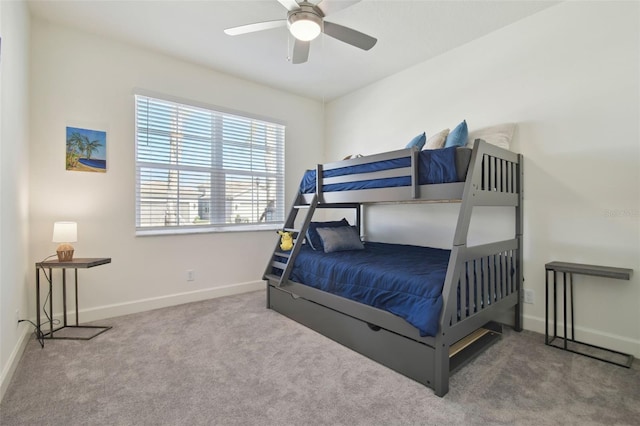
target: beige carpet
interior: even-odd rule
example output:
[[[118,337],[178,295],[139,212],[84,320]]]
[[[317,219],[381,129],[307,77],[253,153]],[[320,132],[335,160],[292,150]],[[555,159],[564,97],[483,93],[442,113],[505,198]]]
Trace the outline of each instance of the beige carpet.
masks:
[[[115,318],[104,322],[114,328],[90,341],[48,340],[42,350],[35,339],[31,339],[0,407],[0,425],[306,425],[310,424],[373,425],[492,425],[511,424],[534,425],[636,425],[640,423],[640,372],[636,363],[631,370],[545,346],[541,335],[529,332],[516,333],[506,328],[504,338],[452,377],[449,393],[443,398],[436,397],[432,391],[266,308],[264,292],[255,292]]]

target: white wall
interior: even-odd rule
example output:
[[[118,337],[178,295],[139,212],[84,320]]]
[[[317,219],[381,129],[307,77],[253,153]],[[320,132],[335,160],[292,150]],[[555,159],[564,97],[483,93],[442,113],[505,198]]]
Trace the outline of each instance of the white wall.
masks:
[[[52,226],[55,220],[73,220],[78,222],[78,241],[75,245],[75,257],[112,257],[112,264],[80,272],[80,319],[85,321],[263,287],[261,276],[277,238],[273,231],[199,234],[195,235],[135,237],[134,99],[133,90],[137,88],[275,119],[286,123],[286,179],[287,197],[292,196],[304,169],[314,164],[322,154],[322,105],[318,102],[292,95],[128,45],[51,24],[34,18],[32,24],[32,66],[30,188],[31,221],[30,260],[37,261],[55,252],[55,245],[51,241]],[[107,174],[65,171],[65,128],[68,124],[107,131]],[[195,270],[195,282],[186,282],[186,270]]]
[[[524,155],[525,192],[524,263],[525,287],[535,291],[535,304],[525,306],[525,328],[544,332],[544,264],[553,260],[634,268],[632,280],[624,281],[576,276],[576,338],[640,355],[640,122],[640,61],[639,4],[635,2],[565,2],[328,104],[326,111],[326,160],[335,160],[351,153],[369,154],[403,147],[412,137],[425,129],[429,135],[466,119],[471,130],[504,122],[519,122],[512,149]],[[456,205],[383,206],[372,213],[367,231],[371,239],[451,246],[457,210]],[[481,216],[473,231],[483,235],[492,216],[505,217],[492,211]]]
[[[28,267],[27,245],[28,233],[28,173],[29,169],[28,148],[28,86],[29,64],[28,50],[29,40],[29,18],[26,5],[22,2],[0,2],[0,35],[2,39],[0,65],[0,261],[0,400],[4,394],[21,353],[28,328],[24,323],[18,328],[16,320],[16,310],[22,318],[27,317],[27,288],[29,284],[32,268]]]

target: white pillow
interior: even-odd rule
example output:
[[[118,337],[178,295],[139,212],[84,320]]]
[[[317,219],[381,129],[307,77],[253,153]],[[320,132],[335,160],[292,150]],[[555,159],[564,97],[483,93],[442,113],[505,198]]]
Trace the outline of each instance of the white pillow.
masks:
[[[363,157],[363,155],[359,154],[351,154],[353,155],[349,155],[343,158],[343,160],[353,159]]]
[[[447,137],[450,131],[451,130],[447,128],[432,136],[428,138],[423,149],[439,149],[443,148]]]
[[[491,126],[469,132],[467,142],[467,147],[472,148],[476,139],[482,139],[489,143],[505,149],[510,149],[510,144],[515,128],[515,123],[506,123],[502,124]]]

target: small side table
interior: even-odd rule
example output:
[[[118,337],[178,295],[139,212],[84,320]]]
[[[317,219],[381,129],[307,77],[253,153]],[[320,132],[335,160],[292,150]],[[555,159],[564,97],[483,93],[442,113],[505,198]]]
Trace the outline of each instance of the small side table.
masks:
[[[545,344],[561,349],[624,367],[630,368],[634,359],[633,355],[627,354],[582,342],[575,340],[574,325],[573,274],[577,274],[625,280],[629,280],[632,274],[632,269],[553,261],[545,265]],[[563,295],[564,333],[562,337],[557,336],[557,273],[563,273]],[[594,354],[569,348],[567,342],[572,342],[602,351],[626,357],[626,362],[618,362],[598,356]],[[553,272],[553,338],[549,333],[549,272]],[[567,300],[570,301],[571,329],[571,338],[568,337],[567,322]],[[567,299],[567,275],[569,280],[570,297]],[[553,343],[557,337],[563,341],[560,345]]]
[[[50,313],[49,322],[50,327],[48,333],[41,333],[41,337],[45,339],[60,339],[83,340],[89,340],[106,331],[113,328],[109,326],[79,325],[78,298],[78,269],[85,269],[111,263],[111,258],[74,258],[73,260],[62,262],[58,260],[52,260],[36,263],[36,298],[37,326],[39,332],[41,325],[40,288],[40,271],[48,268],[49,294],[49,309]],[[53,329],[53,282],[52,269],[62,269],[63,313],[63,326]],[[67,319],[66,288],[66,269],[74,269],[75,281],[75,325],[69,325]],[[97,329],[97,332],[88,337],[54,336],[54,333],[65,328]]]

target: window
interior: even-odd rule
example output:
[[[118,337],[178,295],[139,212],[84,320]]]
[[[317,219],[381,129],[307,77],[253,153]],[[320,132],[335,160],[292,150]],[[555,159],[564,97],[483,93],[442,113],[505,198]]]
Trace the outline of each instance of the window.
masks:
[[[284,143],[285,127],[279,124],[202,107],[139,95],[135,96],[136,110],[136,230],[138,234],[269,229],[280,227],[284,219]]]

